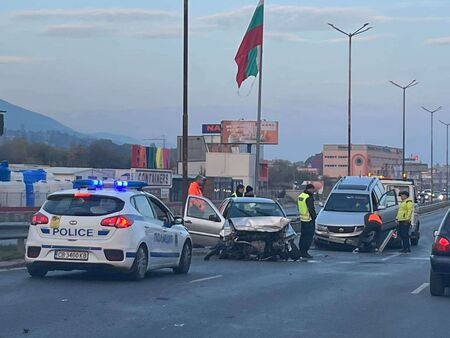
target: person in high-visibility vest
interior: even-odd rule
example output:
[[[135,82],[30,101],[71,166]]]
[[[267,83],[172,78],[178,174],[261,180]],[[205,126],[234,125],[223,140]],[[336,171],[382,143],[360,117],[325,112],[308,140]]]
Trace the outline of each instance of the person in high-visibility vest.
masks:
[[[382,229],[383,223],[381,217],[376,213],[369,213],[364,216],[364,227],[363,231],[359,237],[357,244],[357,248],[352,252],[357,253],[361,251],[373,251],[377,252],[380,245],[380,237]],[[374,237],[375,246],[374,248],[372,243],[366,243],[366,236],[372,232],[376,233]]]
[[[243,197],[244,195],[245,186],[242,184],[238,184],[235,191],[235,192],[230,196],[234,198],[237,197]]]
[[[299,247],[302,258],[309,259],[314,258],[308,252],[313,240],[315,229],[315,222],[317,215],[315,210],[314,201],[314,193],[316,189],[313,184],[307,184],[307,185],[303,193],[300,194],[298,198],[298,210],[300,215],[301,227],[301,236],[299,242]]]
[[[398,232],[402,242],[402,248],[401,253],[411,253],[410,244],[410,238],[409,234],[411,225],[411,221],[414,211],[414,205],[413,201],[409,197],[409,191],[403,191],[399,193],[401,201],[397,215],[396,219],[398,223]]]

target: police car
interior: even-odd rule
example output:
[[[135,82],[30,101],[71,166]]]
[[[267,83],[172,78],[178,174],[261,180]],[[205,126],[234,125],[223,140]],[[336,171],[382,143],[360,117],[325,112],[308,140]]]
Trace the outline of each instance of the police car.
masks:
[[[26,245],[26,263],[29,274],[34,277],[44,277],[49,270],[87,270],[104,267],[112,267],[129,274],[132,279],[137,280],[143,279],[148,270],[164,268],[172,268],[175,273],[187,273],[190,267],[192,252],[192,239],[184,226],[182,218],[174,217],[171,211],[158,199],[152,195],[142,191],[146,183],[133,181],[115,181],[108,184],[98,180],[74,180],[74,189],[51,194],[40,210],[32,218]]]

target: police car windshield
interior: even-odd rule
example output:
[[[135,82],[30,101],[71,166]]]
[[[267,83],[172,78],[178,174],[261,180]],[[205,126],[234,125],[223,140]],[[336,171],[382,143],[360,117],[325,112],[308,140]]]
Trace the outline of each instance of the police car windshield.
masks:
[[[325,211],[350,212],[370,212],[370,202],[368,194],[363,194],[341,193],[334,193],[330,195],[330,196],[324,208]]]
[[[51,214],[65,216],[63,215],[72,216],[101,216],[117,212],[123,209],[125,202],[119,199],[114,197],[99,195],[91,195],[87,197],[76,197],[72,194],[66,195],[56,195],[50,196],[42,208]]]
[[[278,204],[274,203],[265,203],[243,202],[235,203],[232,204],[228,213],[228,218],[251,217],[271,216],[275,216],[284,217],[285,216]]]

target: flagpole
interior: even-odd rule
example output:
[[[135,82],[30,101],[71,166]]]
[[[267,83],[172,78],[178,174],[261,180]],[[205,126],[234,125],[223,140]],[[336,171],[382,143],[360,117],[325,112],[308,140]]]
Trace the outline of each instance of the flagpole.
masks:
[[[259,195],[259,189],[260,167],[260,155],[261,133],[261,120],[262,98],[262,76],[263,46],[262,42],[260,47],[259,64],[259,77],[258,96],[257,119],[256,145],[255,168],[255,194]]]

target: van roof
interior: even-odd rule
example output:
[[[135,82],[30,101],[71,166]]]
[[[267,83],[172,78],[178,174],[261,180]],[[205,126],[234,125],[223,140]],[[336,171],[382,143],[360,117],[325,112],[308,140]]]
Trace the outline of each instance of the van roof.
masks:
[[[360,176],[346,176],[348,177],[344,177],[336,184],[335,189],[338,190],[353,190],[364,191],[369,190],[370,186],[379,179],[374,177]]]

